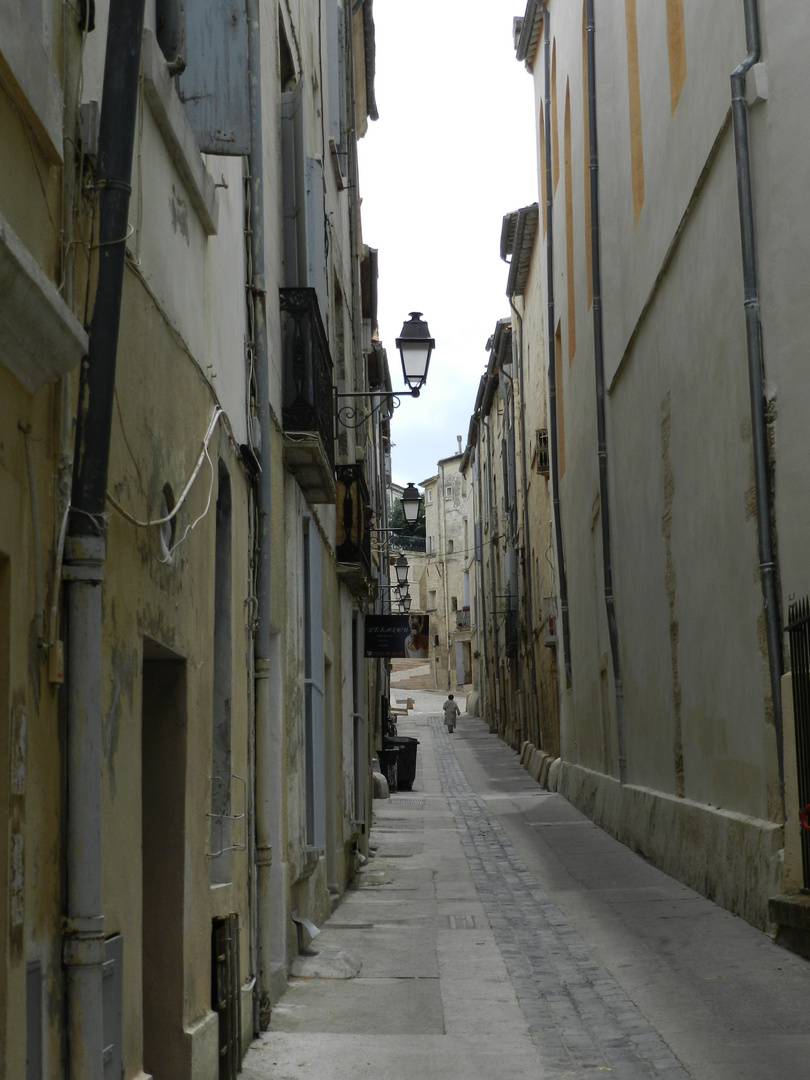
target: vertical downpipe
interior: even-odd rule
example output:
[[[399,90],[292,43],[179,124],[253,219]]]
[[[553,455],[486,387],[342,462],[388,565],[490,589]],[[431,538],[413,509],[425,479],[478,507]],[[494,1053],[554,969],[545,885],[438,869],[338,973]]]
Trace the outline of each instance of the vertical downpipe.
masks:
[[[613,582],[605,407],[605,388],[601,285],[597,129],[594,0],[586,0],[586,24],[589,134],[589,163],[592,260],[594,357],[596,388],[596,404],[601,522],[605,602],[614,680],[620,783],[626,783],[626,736],[624,720],[623,693]]]
[[[567,684],[571,685],[572,675],[568,611],[567,579],[565,568],[559,489],[558,438],[555,342],[555,324],[553,221],[553,183],[551,159],[551,97],[550,16],[545,5],[543,11],[545,80],[544,99],[545,166],[546,176],[546,230],[548,333],[549,428],[550,432],[551,458],[552,500],[554,514],[554,532],[558,566],[564,662]]]
[[[256,501],[258,517],[256,587],[258,607],[258,624],[254,638],[256,774],[255,778],[256,850],[258,888],[258,950],[257,981],[258,1013],[254,1023],[263,1031],[268,1025],[270,1017],[272,952],[271,881],[273,808],[272,795],[276,787],[272,773],[273,749],[270,695],[272,667],[271,660],[271,437],[269,394],[269,373],[266,310],[264,223],[264,183],[262,121],[261,38],[258,0],[247,0],[249,44],[249,97],[251,146],[249,156],[251,203],[251,256],[253,275],[249,287],[249,301],[253,309],[257,409],[261,434]]]
[[[537,686],[537,676],[535,659],[534,626],[535,612],[532,579],[530,527],[527,491],[527,455],[525,413],[526,392],[525,394],[523,320],[514,303],[513,297],[509,296],[509,302],[518,324],[517,344],[518,364],[518,384],[520,396],[520,426],[522,462],[523,516],[524,542],[523,555],[524,584],[527,601],[527,642],[529,653],[530,681],[529,699],[533,717],[529,720],[529,739],[536,733],[539,747],[541,743]]]
[[[499,732],[502,714],[502,677],[499,642],[499,634],[496,617],[497,606],[496,601],[496,588],[494,559],[491,555],[490,562],[489,584],[490,588],[490,615],[493,627],[493,635],[495,703],[495,726],[490,722],[490,731]],[[492,528],[492,462],[490,418],[488,414],[481,420],[487,431],[487,516]],[[498,538],[491,538],[490,545],[493,550]]]
[[[756,516],[760,565],[778,767],[779,783],[783,817],[785,812],[783,730],[781,695],[781,679],[783,668],[782,644],[776,576],[776,565],[771,528],[772,497],[770,492],[766,409],[755,241],[755,231],[745,88],[746,74],[759,60],[761,54],[757,0],[744,0],[744,8],[747,55],[731,75],[733,133],[736,162],[743,273],[746,333],[756,497]]]
[[[99,189],[99,256],[98,281],[89,333],[89,352],[81,366],[69,534],[64,569],[69,638],[66,672],[67,692],[67,906],[63,949],[69,1009],[69,1068],[71,1080],[101,1080],[103,1071],[102,967],[104,960],[104,923],[102,911],[102,585],[105,555],[105,511],[115,373],[123,284],[134,137],[138,103],[144,0],[111,0],[104,73],[98,160]]]

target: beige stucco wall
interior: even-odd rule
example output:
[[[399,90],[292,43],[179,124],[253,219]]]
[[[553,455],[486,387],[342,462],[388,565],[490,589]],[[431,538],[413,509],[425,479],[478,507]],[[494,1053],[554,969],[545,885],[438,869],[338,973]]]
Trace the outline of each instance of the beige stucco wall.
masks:
[[[557,681],[557,646],[548,644],[559,632],[559,583],[554,554],[551,498],[549,477],[541,472],[538,450],[538,432],[548,429],[547,398],[548,347],[544,331],[544,317],[540,265],[545,256],[541,219],[524,293],[515,299],[514,336],[515,371],[516,447],[519,546],[522,553],[520,579],[522,595],[521,645],[523,670],[527,680],[525,736],[538,747],[555,757],[559,754],[559,727]],[[528,583],[523,568],[523,558],[528,560]]]
[[[178,537],[198,516],[208,511],[167,564],[161,564],[156,529],[139,530],[115,513],[109,531],[104,614],[108,647],[104,656],[106,782],[104,820],[105,930],[125,934],[125,1002],[140,994],[140,944],[149,934],[166,933],[179,940],[186,972],[182,1024],[204,1039],[206,1028],[197,1023],[210,1012],[210,929],[212,916],[241,912],[243,974],[249,970],[247,891],[248,851],[231,852],[231,884],[212,886],[209,874],[209,824],[214,611],[214,524],[217,483],[206,466],[178,517]],[[161,487],[168,481],[178,494],[200,455],[201,429],[212,408],[211,393],[132,274],[127,281],[117,383],[121,412],[113,431],[109,486],[120,503],[141,519],[157,514]],[[185,787],[185,854],[183,918],[178,926],[141,927],[139,905],[132,905],[132,896],[161,889],[160,881],[143,880],[139,860],[131,857],[141,846],[141,793],[146,781],[131,764],[141,759],[142,664],[145,638],[165,648],[184,663],[186,686],[185,772],[173,781]],[[250,725],[248,673],[249,637],[234,630],[244,623],[248,515],[246,481],[222,423],[209,448],[214,463],[220,458],[231,476],[232,632],[231,745],[233,775],[247,775],[247,733]],[[125,1009],[125,1060],[138,1060],[141,1034],[132,1009]],[[246,822],[233,824],[233,843],[246,843]],[[235,781],[232,790],[234,813],[243,808],[244,793]],[[167,902],[167,923],[171,923],[176,906]],[[177,395],[161,392],[169,384]]]
[[[663,866],[761,926],[767,922],[767,898],[779,884],[782,839],[777,744],[770,694],[759,576],[735,162],[730,124],[730,72],[746,54],[741,5],[726,2],[707,8],[684,4],[686,75],[675,101],[668,76],[674,49],[664,9],[637,5],[639,114],[633,117],[633,61],[628,52],[624,7],[596,10],[600,200],[611,537],[627,755],[626,787],[620,787],[616,702],[604,606],[591,312],[587,300],[582,15],[578,5],[551,5],[557,79],[556,92],[560,177],[554,193],[555,326],[544,331],[559,334],[564,466],[560,484],[564,554],[569,588],[572,686],[561,688],[561,742],[565,793]],[[806,536],[806,463],[798,451],[809,386],[799,358],[807,332],[791,287],[809,244],[783,180],[806,165],[806,148],[786,134],[801,121],[792,93],[802,67],[785,28],[801,14],[791,2],[761,4],[764,68],[748,78],[750,102],[767,79],[767,98],[749,109],[767,394],[772,406],[777,535],[783,595],[807,591],[798,538]],[[570,101],[571,203],[567,203],[564,150],[566,87]],[[543,101],[543,48],[533,71],[538,111]],[[641,159],[634,157],[632,122],[640,116]],[[722,854],[736,845],[747,853],[748,863]],[[573,239],[573,262],[567,260],[567,227]]]

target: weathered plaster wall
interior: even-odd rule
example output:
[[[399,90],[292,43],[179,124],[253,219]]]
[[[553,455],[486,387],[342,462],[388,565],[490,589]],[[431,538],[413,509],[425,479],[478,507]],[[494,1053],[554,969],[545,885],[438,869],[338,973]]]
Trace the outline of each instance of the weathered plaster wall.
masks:
[[[730,73],[746,53],[741,5],[725,2],[708,8],[684,4],[684,53],[663,9],[634,4],[596,9],[600,200],[611,539],[624,701],[628,784],[619,787],[617,715],[604,605],[591,313],[588,287],[587,126],[584,120],[582,11],[579,5],[550,5],[555,77],[552,128],[554,169],[555,325],[544,329],[557,338],[558,415],[565,449],[561,464],[562,530],[570,600],[572,685],[561,687],[561,738],[566,794],[647,855],[761,926],[766,921],[766,900],[778,883],[781,811],[759,578],[735,164],[729,120]],[[783,39],[792,4],[762,4],[763,60],[779,91],[750,110],[767,393],[776,397],[774,436],[780,569],[784,534],[793,587],[801,589],[800,537],[806,534],[799,416],[807,399],[807,375],[794,369],[806,333],[792,289],[808,243],[795,224],[795,196],[778,203],[773,189],[806,163],[806,151],[787,136],[797,101],[788,88],[800,77],[795,46]],[[543,107],[543,49],[534,70],[537,107]],[[765,84],[761,71],[749,77],[749,101]],[[637,55],[627,27],[634,8]],[[735,845],[747,853],[748,863],[729,856]]]

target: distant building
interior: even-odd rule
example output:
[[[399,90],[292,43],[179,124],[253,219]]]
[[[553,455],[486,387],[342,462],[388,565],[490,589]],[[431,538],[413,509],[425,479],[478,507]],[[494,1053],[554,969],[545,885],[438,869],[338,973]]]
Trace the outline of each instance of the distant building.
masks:
[[[422,482],[425,494],[426,556],[420,596],[426,611],[430,614],[433,645],[432,659],[437,689],[462,689],[473,685],[474,622],[471,610],[471,574],[474,566],[472,500],[472,489],[467,479],[459,470],[462,454],[439,460],[437,475]]]

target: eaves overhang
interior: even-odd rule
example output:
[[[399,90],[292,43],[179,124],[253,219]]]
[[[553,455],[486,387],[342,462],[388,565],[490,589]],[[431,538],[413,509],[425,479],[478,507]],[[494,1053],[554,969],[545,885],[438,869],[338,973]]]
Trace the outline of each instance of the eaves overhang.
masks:
[[[539,222],[539,210],[537,202],[504,216],[500,243],[501,257],[510,264],[506,290],[507,297],[523,296],[531,267],[531,260]]]
[[[516,59],[520,62],[524,62],[527,69],[532,72],[543,28],[543,6],[540,0],[528,0],[526,11],[520,23],[519,32],[516,32]]]

